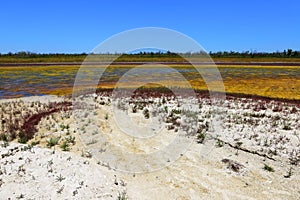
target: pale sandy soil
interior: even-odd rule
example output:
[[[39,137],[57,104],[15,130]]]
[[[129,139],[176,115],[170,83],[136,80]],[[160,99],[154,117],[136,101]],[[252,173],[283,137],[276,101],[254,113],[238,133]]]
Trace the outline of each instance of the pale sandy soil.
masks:
[[[74,119],[74,113],[70,111],[54,113],[47,118],[43,118],[37,126],[37,132],[32,140],[25,144],[18,144],[17,140],[7,143],[1,141],[0,154],[0,199],[117,199],[123,197],[127,199],[300,199],[300,172],[299,167],[300,151],[299,128],[300,112],[298,106],[291,112],[293,105],[283,105],[272,102],[267,105],[267,109],[255,111],[256,101],[233,100],[225,102],[222,108],[222,112],[226,113],[224,125],[217,133],[204,125],[211,123],[211,118],[214,114],[211,105],[203,99],[200,109],[192,108],[188,114],[194,116],[196,109],[199,122],[199,126],[206,137],[203,143],[198,143],[197,136],[191,136],[185,141],[190,141],[186,151],[174,159],[161,161],[165,167],[160,169],[148,168],[148,172],[140,171],[144,166],[155,163],[155,160],[133,160],[135,168],[120,165],[131,159],[126,153],[130,152],[137,157],[140,153],[146,155],[161,149],[171,143],[176,135],[181,131],[192,132],[196,125],[181,113],[173,115],[182,117],[176,121],[181,125],[172,127],[179,132],[167,129],[173,124],[164,120],[170,113],[171,109],[178,109],[177,102],[169,100],[163,105],[148,104],[133,114],[132,106],[139,103],[121,104],[110,102],[107,97],[93,97],[94,106],[92,110],[86,109]],[[20,109],[24,112],[38,112],[35,104],[32,108],[30,103],[39,101],[46,104],[50,101],[64,101],[60,98],[52,96],[23,98],[21,103],[10,109]],[[134,136],[126,134],[126,131],[136,129],[114,115],[122,116],[122,112],[127,113],[127,117],[142,128],[137,131]],[[151,133],[146,131],[149,121],[153,122],[153,129],[162,131],[145,139]],[[21,100],[0,100],[1,109],[5,106],[10,106],[13,101]],[[47,148],[50,138],[59,138],[58,144]],[[143,113],[144,108],[148,108],[151,116],[147,120]],[[67,151],[62,151],[61,145],[69,140]],[[264,169],[265,164],[273,168],[274,172],[270,172]],[[3,109],[4,118],[8,116],[9,111]],[[109,162],[108,154],[117,156]],[[40,142],[36,146],[29,146],[32,142]],[[291,168],[292,173],[290,177],[286,177]],[[276,111],[275,106],[281,107],[281,111]],[[164,112],[164,106],[168,106],[168,112]],[[233,147],[239,145],[240,151]],[[192,127],[186,129],[186,123]],[[70,142],[70,137],[74,137],[74,141]],[[154,103],[162,100],[153,99]],[[117,152],[116,147],[123,150]],[[2,132],[6,130],[0,127]],[[116,107],[111,107],[115,103]]]

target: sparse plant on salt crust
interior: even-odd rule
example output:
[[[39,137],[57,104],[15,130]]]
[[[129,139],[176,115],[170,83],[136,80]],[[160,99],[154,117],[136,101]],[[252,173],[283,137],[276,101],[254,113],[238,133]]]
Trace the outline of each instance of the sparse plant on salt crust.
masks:
[[[290,167],[287,173],[288,174],[283,176],[286,178],[290,178],[291,177],[293,173],[292,170],[293,170],[292,167]]]
[[[144,109],[143,112],[145,118],[148,119],[149,119],[150,116],[149,111],[148,109]]]
[[[240,148],[243,143],[244,142],[239,142],[241,141],[237,142],[236,142],[235,146],[237,149],[236,155],[238,155],[238,152]]]
[[[224,142],[220,139],[217,139],[217,146],[219,147],[223,147],[224,146]]]
[[[64,184],[60,189],[57,190],[57,193],[60,194],[61,194],[64,188]]]
[[[197,143],[201,143],[201,145],[204,141],[206,136],[206,134],[202,133],[198,133],[197,138]]]
[[[5,148],[9,146],[9,142],[5,141],[1,144],[1,147]]]
[[[21,136],[18,140],[18,142],[22,144],[26,144],[28,140],[26,137],[27,136]]]
[[[265,163],[263,169],[270,172],[274,172],[275,170],[270,166],[266,164]]]
[[[128,200],[127,194],[126,191],[121,192],[120,194],[120,191],[117,197],[117,200]]]
[[[61,182],[66,178],[64,177],[60,174],[61,175],[57,176],[56,180],[60,182]]]
[[[65,138],[68,144],[69,143],[75,144],[75,136],[67,136],[69,137],[65,137]]]
[[[97,143],[97,140],[94,139],[90,140],[87,144],[87,145],[91,145]]]
[[[51,138],[48,140],[47,141],[47,147],[51,147],[57,145],[60,139],[60,137],[56,137],[58,138]]]
[[[63,151],[69,151],[70,150],[69,145],[70,144],[66,141],[65,141],[61,144],[60,148],[61,147]]]

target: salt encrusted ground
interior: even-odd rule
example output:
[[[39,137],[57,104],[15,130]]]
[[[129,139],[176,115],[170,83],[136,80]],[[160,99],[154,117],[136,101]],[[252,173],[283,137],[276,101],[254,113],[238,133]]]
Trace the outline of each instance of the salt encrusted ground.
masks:
[[[117,101],[110,97],[98,96],[92,96],[82,101],[91,100],[94,104],[93,110],[87,109],[81,111],[82,117],[74,121],[73,109],[55,112],[42,118],[36,127],[36,132],[33,139],[24,144],[18,144],[16,139],[10,142],[1,142],[0,153],[0,199],[102,199],[117,199],[122,196],[131,199],[300,199],[300,172],[299,168],[300,152],[300,112],[299,105],[270,101],[236,98],[213,104],[207,99],[201,99],[197,104],[197,108],[187,109],[175,99],[168,98],[130,99]],[[120,146],[126,151],[136,153],[148,153],[165,145],[180,131],[187,132],[192,144],[185,153],[181,155],[179,159],[162,169],[145,173],[126,173],[115,170],[113,164],[99,161],[98,156],[90,150],[97,149],[101,143],[100,138],[105,136],[108,143]],[[15,125],[18,129],[24,122],[26,117],[45,111],[50,102],[65,102],[71,100],[51,96],[4,100],[0,100],[1,110],[0,134],[6,134],[10,140],[10,125]],[[116,122],[113,104],[120,114],[125,113],[132,122],[141,125],[157,120],[162,124],[163,129],[158,138],[144,142],[137,139],[132,144],[132,137],[128,137]],[[217,130],[212,126],[213,118],[224,119],[220,126]],[[50,138],[53,141],[57,139],[57,144],[51,145]],[[110,148],[104,148],[103,152],[109,153]],[[146,163],[140,162],[136,166],[142,166]],[[197,124],[193,124],[194,120],[189,119],[197,119]]]

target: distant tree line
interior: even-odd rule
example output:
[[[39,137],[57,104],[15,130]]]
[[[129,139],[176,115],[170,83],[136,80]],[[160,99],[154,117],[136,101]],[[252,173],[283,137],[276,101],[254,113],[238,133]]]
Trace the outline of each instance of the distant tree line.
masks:
[[[0,57],[6,57],[23,58],[41,58],[56,57],[60,57],[67,56],[65,57],[72,56],[86,56],[87,54],[88,53],[74,54],[56,53],[35,53],[27,51],[20,51],[15,53],[9,52],[6,54],[1,54],[0,52]]]
[[[227,51],[209,52],[208,54],[213,57],[221,57],[219,58],[228,57],[252,58],[257,57],[268,57],[289,58],[291,57],[296,58],[300,58],[300,51],[296,51],[291,49],[288,49],[283,51],[269,52],[244,51],[244,52],[231,51]],[[76,53],[72,54],[62,53],[36,53],[24,51],[14,53],[10,52],[5,54],[0,53],[0,57],[23,58],[37,58],[70,57],[80,57],[87,56],[89,53],[79,53],[81,54]],[[122,56],[145,57],[170,57],[185,56],[189,56],[206,55],[207,53],[203,51],[198,52],[176,53],[168,51],[164,52],[160,51],[154,52],[149,52],[141,51],[141,52],[130,54],[122,54]],[[111,53],[107,53],[103,55],[108,55]]]
[[[248,58],[261,57],[270,57],[287,58],[292,57],[299,58],[300,56],[300,51],[295,51],[291,49],[288,49],[283,51],[269,52],[259,52],[253,51],[255,52],[249,51],[242,52],[230,51],[226,51],[220,52],[222,51],[216,52],[210,52],[209,54],[213,57],[243,57]]]

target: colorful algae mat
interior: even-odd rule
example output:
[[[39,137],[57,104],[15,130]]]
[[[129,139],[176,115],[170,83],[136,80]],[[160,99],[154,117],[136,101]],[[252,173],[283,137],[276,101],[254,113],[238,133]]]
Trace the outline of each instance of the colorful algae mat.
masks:
[[[117,82],[122,82],[124,87],[151,77],[151,80],[168,80],[168,83],[177,87],[183,86],[182,82],[187,80],[194,89],[207,90],[207,84],[201,75],[192,66],[178,65],[171,66],[170,69],[157,66],[137,68],[126,79],[122,80],[123,75],[130,71],[134,66],[113,66],[106,68],[101,77],[98,73],[99,66],[90,66],[82,68],[79,66],[28,66],[0,67],[0,99],[9,98],[38,95],[46,95],[50,94],[59,95],[63,95],[72,94],[75,79],[79,71],[81,74],[81,80],[85,83],[87,87],[90,80],[99,79],[98,87],[103,88],[113,88]],[[274,98],[296,99],[300,100],[300,66],[228,66],[224,65],[217,68],[222,78],[226,93],[234,93],[252,95],[256,95]],[[208,73],[203,76],[215,76]],[[162,81],[161,85],[165,85]]]

